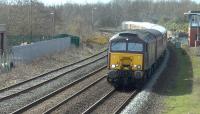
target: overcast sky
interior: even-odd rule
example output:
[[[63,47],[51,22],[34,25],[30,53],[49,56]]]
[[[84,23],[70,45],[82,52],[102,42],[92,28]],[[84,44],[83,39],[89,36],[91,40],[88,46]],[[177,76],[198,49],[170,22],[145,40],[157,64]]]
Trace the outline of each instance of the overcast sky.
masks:
[[[38,0],[44,3],[46,5],[58,5],[63,4],[67,2],[76,3],[80,4],[91,3],[96,3],[100,2],[103,3],[107,3],[111,1],[112,0]],[[197,1],[195,2],[200,3],[200,0],[193,0],[191,1]],[[72,1],[74,2],[71,2]]]

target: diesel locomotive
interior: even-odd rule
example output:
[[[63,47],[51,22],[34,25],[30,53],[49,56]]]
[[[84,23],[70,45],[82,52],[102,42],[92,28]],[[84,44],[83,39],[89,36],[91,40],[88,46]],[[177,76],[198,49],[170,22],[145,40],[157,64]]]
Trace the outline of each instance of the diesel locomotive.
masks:
[[[166,31],[164,28],[156,27],[157,28],[146,29],[142,29],[130,30],[118,33],[111,37],[109,41],[108,56],[108,63],[107,68],[108,66],[109,72],[107,78],[108,82],[109,82],[116,85],[121,84],[130,84],[139,82],[144,81],[152,75],[152,74],[156,69],[160,63],[164,55],[166,48],[167,40]]]

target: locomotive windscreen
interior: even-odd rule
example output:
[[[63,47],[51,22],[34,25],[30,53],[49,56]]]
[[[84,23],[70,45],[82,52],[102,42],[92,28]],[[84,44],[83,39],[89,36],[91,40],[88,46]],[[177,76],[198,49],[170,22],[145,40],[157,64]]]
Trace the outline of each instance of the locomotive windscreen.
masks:
[[[143,50],[143,44],[142,43],[130,42],[125,42],[113,41],[115,42],[111,42],[111,48],[110,46],[111,50],[111,51],[115,51],[126,52],[142,52]]]
[[[112,42],[111,45],[111,51],[126,51],[126,42]]]
[[[128,44],[128,51],[135,51],[139,52],[143,51],[143,44],[141,43],[137,43],[131,42],[129,43]]]

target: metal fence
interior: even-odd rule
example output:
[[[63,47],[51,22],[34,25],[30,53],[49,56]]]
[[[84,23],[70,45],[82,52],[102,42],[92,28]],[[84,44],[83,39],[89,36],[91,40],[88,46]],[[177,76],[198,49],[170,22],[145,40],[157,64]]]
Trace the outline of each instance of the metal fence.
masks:
[[[67,38],[65,37],[71,38],[71,43],[75,45],[75,46],[79,46],[80,40],[81,39],[77,36],[65,34],[59,34],[55,36],[40,36],[42,35],[36,36],[21,36],[23,35],[19,36],[7,36],[8,44],[10,46],[16,46],[26,43],[24,44],[29,44],[42,41],[50,40],[54,39]]]
[[[59,52],[65,49],[66,48],[70,48],[72,46],[71,43],[71,39],[69,38],[59,38],[61,39],[56,39],[44,41],[28,44],[27,45],[15,46],[12,47],[12,52],[13,60],[14,64],[27,63],[28,63],[37,58],[47,55],[53,54],[57,52]]]
[[[80,42],[80,38],[79,37],[65,34],[59,34],[59,35],[52,37],[48,37],[40,36],[36,37],[24,36],[17,36],[19,37],[13,36],[8,36],[8,42],[9,47],[5,47],[7,48],[4,50],[0,50],[1,54],[0,55],[0,72],[8,71],[10,70],[12,66],[21,64],[28,63],[37,58],[47,55],[53,54],[57,52],[59,52],[65,49],[66,48],[70,48],[75,46],[78,47]]]
[[[11,46],[15,46],[20,45],[26,43],[28,44],[36,42],[48,40],[55,39],[58,37],[46,36],[7,36],[8,41],[8,45]]]

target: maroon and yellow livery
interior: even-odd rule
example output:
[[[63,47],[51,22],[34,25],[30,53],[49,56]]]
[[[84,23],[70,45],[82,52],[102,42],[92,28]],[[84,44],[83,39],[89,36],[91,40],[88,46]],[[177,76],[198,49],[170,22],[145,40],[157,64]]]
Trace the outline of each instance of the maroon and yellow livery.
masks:
[[[115,35],[111,38],[109,42],[108,59],[108,64],[109,74],[107,78],[108,81],[112,83],[116,83],[120,82],[127,83],[132,82],[130,83],[140,80],[144,80],[149,77],[158,65],[160,61],[164,54],[166,47],[167,40],[166,35],[154,29],[137,29],[139,30],[128,31],[119,33]]]

